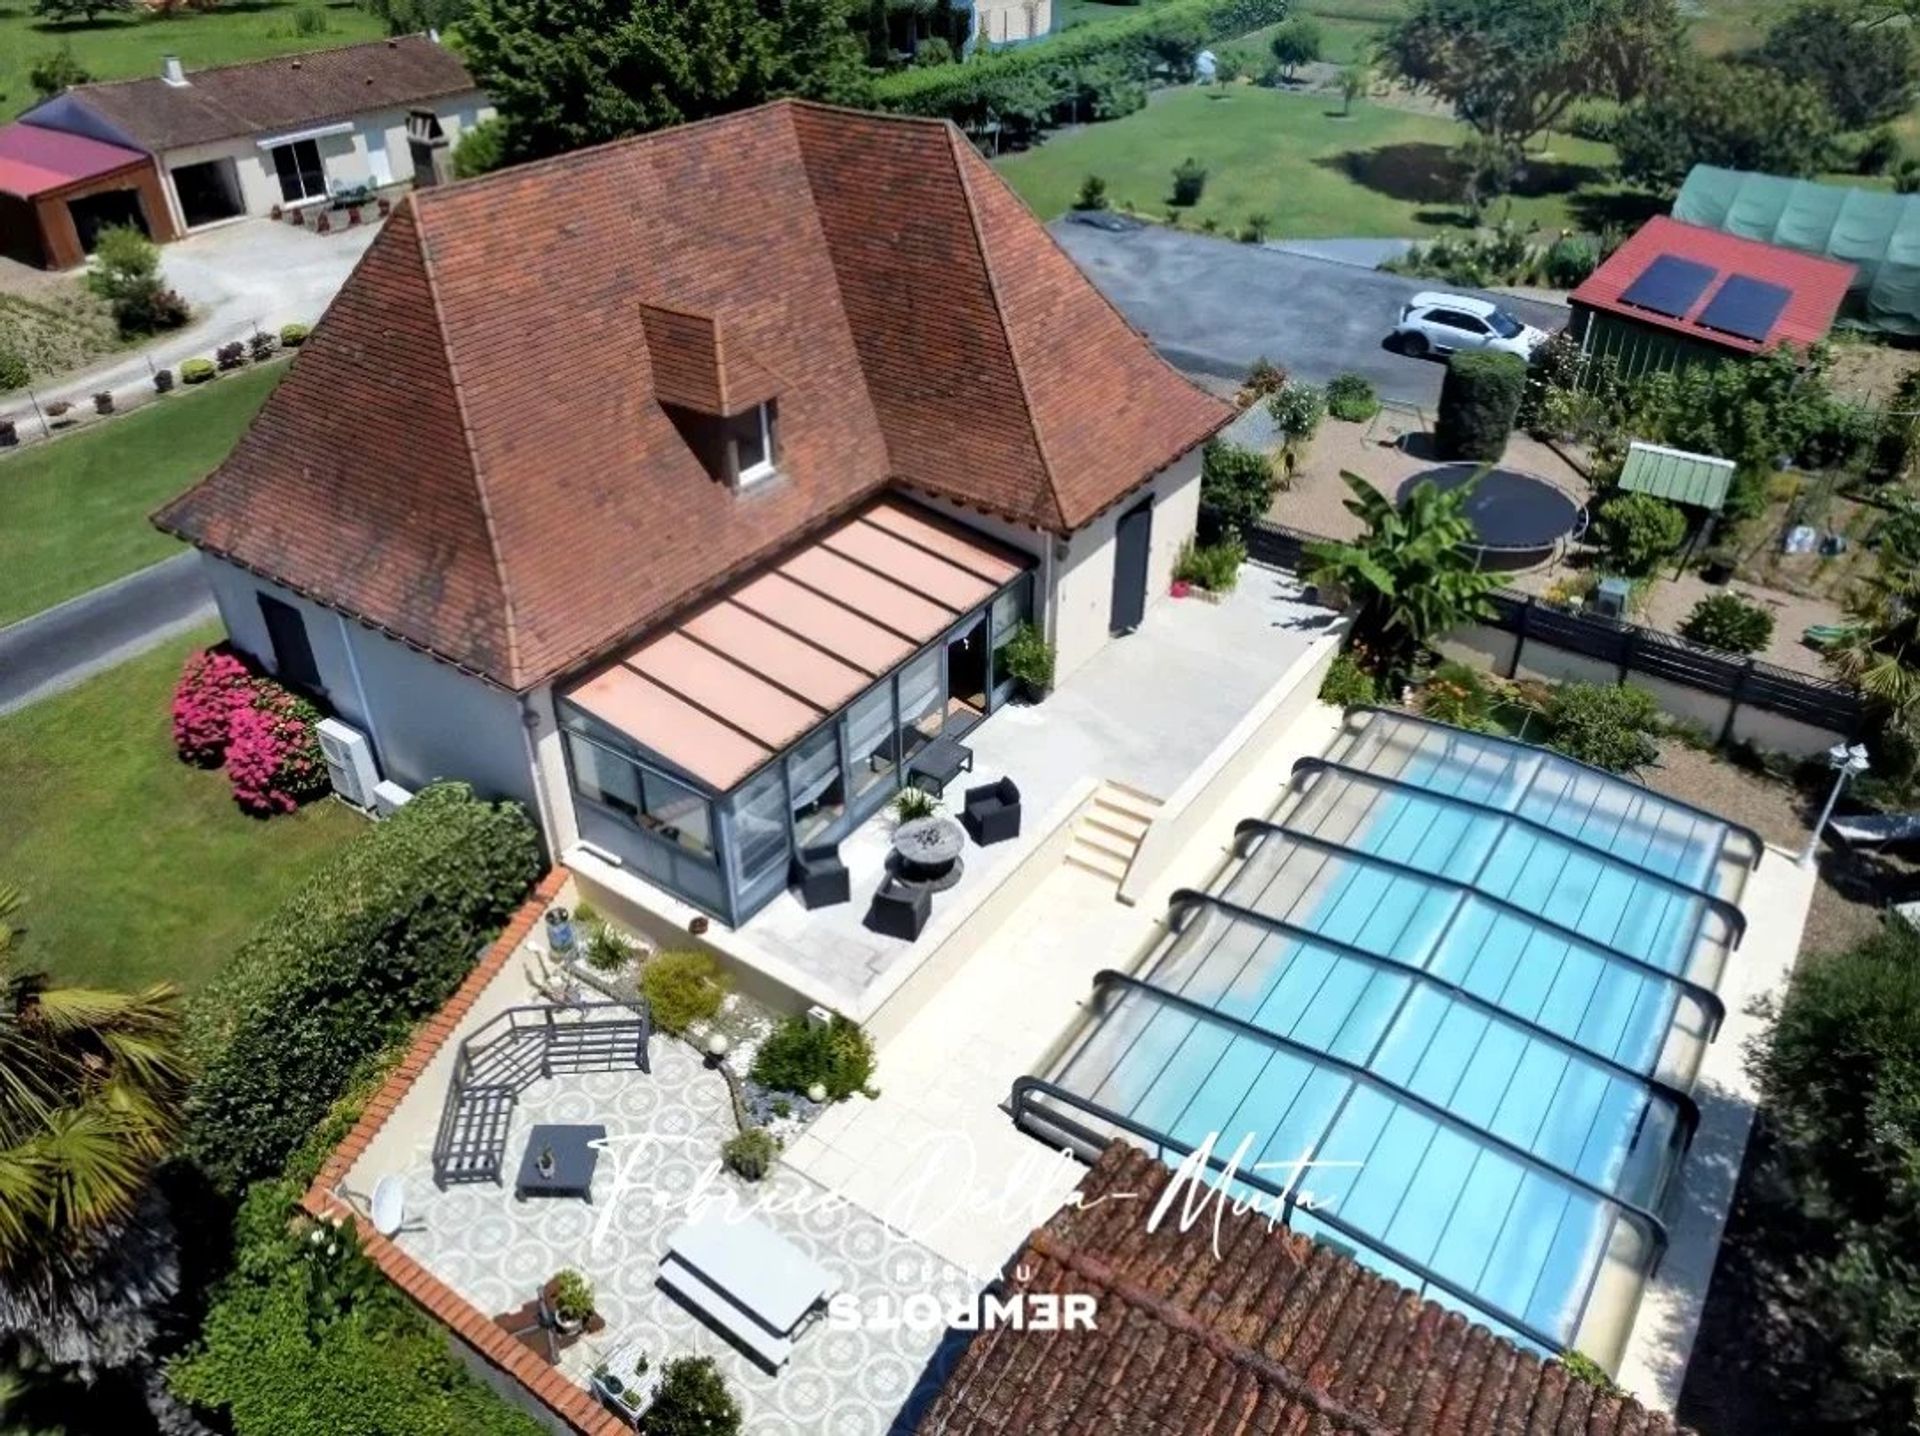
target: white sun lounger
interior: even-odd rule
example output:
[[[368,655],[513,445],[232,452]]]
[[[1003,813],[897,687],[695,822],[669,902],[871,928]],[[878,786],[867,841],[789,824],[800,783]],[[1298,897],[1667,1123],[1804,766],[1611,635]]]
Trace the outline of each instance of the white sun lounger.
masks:
[[[1829,820],[1828,829],[1845,841],[1856,846],[1869,846],[1908,842],[1920,842],[1920,814],[1909,813],[1893,815],[1862,815],[1836,816]]]
[[[803,1319],[838,1289],[832,1275],[804,1252],[756,1219],[729,1217],[725,1204],[708,1204],[695,1219],[671,1234],[660,1274],[661,1281],[776,1369],[789,1356],[793,1337]]]

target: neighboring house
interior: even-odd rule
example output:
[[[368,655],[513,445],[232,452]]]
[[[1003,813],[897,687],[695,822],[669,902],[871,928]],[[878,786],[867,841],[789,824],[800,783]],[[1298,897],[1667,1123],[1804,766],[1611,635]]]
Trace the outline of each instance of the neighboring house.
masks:
[[[973,41],[996,46],[1044,37],[1052,30],[1053,0],[974,0]]]
[[[1059,1436],[1154,1436],[1217,1431],[1351,1433],[1355,1436],[1438,1436],[1442,1433],[1505,1433],[1509,1436],[1673,1436],[1675,1422],[1622,1394],[1604,1391],[1369,1269],[1334,1247],[1277,1225],[1266,1207],[1205,1210],[1184,1221],[1176,1204],[1163,1225],[1152,1220],[1175,1174],[1139,1149],[1115,1141],[1080,1183],[1076,1197],[1033,1234],[998,1294],[1007,1305],[1025,1298],[1030,1319],[1046,1302],[1093,1301],[1093,1326],[1042,1334],[1004,1321],[972,1337],[916,1429],[919,1436],[1020,1436],[1041,1426]]]
[[[430,184],[449,177],[448,156],[459,135],[493,112],[459,58],[429,35],[415,35],[187,73],[171,56],[158,77],[76,86],[28,111],[10,130],[54,131],[83,137],[151,157],[165,202],[166,218],[145,213],[146,227],[159,238],[240,216],[259,216],[324,201],[341,186]]]
[[[131,222],[160,240],[175,238],[176,230],[156,172],[148,154],[84,136],[18,124],[0,127],[0,255],[38,268],[65,269],[82,263],[102,228]]]
[[[1751,355],[1785,344],[1804,350],[1827,337],[1854,276],[1851,265],[1656,215],[1603,262],[1570,296],[1570,330],[1587,356],[1612,356],[1623,376]]]
[[[252,426],[218,471],[155,516],[160,527],[198,545],[233,642],[363,731],[385,777],[410,787],[447,775],[527,803],[557,856],[586,843],[683,902],[736,925],[784,889],[795,844],[834,843],[886,804],[917,748],[993,713],[1013,692],[998,656],[1021,622],[1036,622],[1056,646],[1063,681],[1163,593],[1198,512],[1199,447],[1233,412],[1175,374],[1094,288],[950,124],[783,102],[416,194],[397,210]]]

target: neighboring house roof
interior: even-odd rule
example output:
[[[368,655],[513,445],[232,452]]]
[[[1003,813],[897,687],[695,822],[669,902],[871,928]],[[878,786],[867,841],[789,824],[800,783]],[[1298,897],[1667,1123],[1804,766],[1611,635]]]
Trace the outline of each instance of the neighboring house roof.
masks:
[[[727,791],[1032,566],[1032,560],[890,494],[827,530],[569,689],[570,701],[717,791]]]
[[[1040,1334],[1001,1323],[972,1337],[918,1428],[919,1436],[1022,1436],[1042,1429],[1056,1436],[1181,1436],[1302,1431],[1397,1436],[1500,1432],[1505,1436],[1664,1436],[1675,1424],[1626,1397],[1607,1394],[1333,1250],[1274,1223],[1264,1209],[1204,1216],[1182,1231],[1178,1200],[1155,1232],[1146,1230],[1156,1198],[1172,1178],[1170,1169],[1124,1142],[1114,1142],[1079,1186],[1080,1195],[1031,1236],[1004,1285],[1012,1292],[1095,1296],[1095,1328]]]
[[[1642,492],[1676,502],[1718,510],[1726,498],[1736,467],[1732,460],[1684,451],[1641,441],[1632,441],[1617,484],[1624,490]]]
[[[1784,342],[1805,348],[1826,338],[1854,275],[1851,265],[1655,215],[1571,293],[1571,301],[1726,348],[1751,354]],[[1716,304],[1735,278],[1785,290],[1784,302],[1756,339],[1716,326]],[[1661,313],[1627,299],[1650,269],[1664,259],[1714,271],[1698,289],[1681,291],[1691,295],[1679,314]]]
[[[148,161],[143,153],[93,139],[17,122],[0,127],[0,192],[29,199]]]
[[[156,77],[73,86],[52,104],[79,103],[128,141],[156,153],[238,137],[273,134],[474,90],[477,85],[455,53],[425,35],[414,35],[188,72],[184,86]]]
[[[1092,286],[951,125],[786,101],[415,194],[398,209],[222,468],[155,517],[161,527],[514,689],[524,689],[626,642],[896,482],[1055,533],[1077,529],[1222,426],[1233,411],[1176,375]],[[777,388],[781,474],[738,493],[709,473],[662,403],[662,392],[757,390],[768,377]],[[676,333],[673,314],[708,320]]]

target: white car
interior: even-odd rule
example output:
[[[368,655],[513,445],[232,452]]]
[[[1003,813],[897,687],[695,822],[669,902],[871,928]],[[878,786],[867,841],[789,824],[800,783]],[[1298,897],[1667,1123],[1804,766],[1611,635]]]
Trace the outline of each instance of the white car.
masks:
[[[1403,353],[1414,357],[1470,350],[1484,350],[1509,353],[1525,359],[1549,336],[1543,331],[1528,325],[1491,302],[1462,295],[1422,291],[1404,306],[1390,337]]]

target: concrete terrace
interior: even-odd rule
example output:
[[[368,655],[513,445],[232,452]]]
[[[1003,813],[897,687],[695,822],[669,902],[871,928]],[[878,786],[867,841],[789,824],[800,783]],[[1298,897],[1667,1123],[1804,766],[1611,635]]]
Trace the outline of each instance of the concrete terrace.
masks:
[[[894,822],[885,810],[842,841],[841,854],[851,873],[852,902],[811,912],[785,893],[736,931],[709,933],[708,942],[743,961],[780,975],[814,999],[862,1020],[899,986],[922,956],[945,940],[1075,812],[1101,780],[1117,782],[1161,801],[1168,799],[1321,640],[1327,640],[1337,615],[1302,601],[1299,582],[1289,574],[1252,564],[1243,567],[1238,588],[1217,605],[1197,598],[1157,603],[1138,632],[1109,644],[1038,706],[1009,705],[971,730],[964,740],[974,751],[974,769],[949,786],[945,810],[958,813],[965,787],[1010,776],[1022,791],[1023,819],[1021,838],[984,849],[968,843],[960,882],[934,897],[933,920],[915,943],[875,935],[863,923],[871,896],[881,882]],[[598,883],[609,878],[603,864],[570,853],[568,864]],[[686,918],[663,896],[653,910],[682,928]]]

